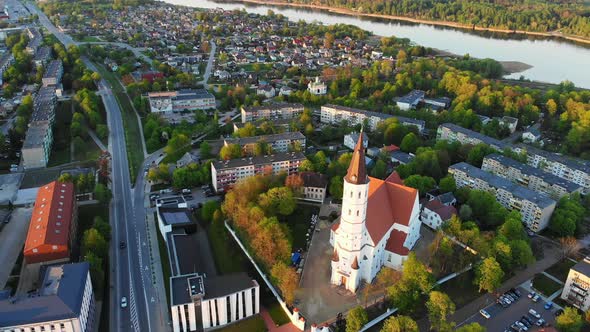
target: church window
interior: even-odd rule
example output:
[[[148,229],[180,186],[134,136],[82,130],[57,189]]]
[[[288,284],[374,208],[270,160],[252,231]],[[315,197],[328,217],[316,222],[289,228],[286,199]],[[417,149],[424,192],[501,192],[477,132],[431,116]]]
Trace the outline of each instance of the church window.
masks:
[[[359,216],[359,210],[356,211],[356,216]]]
[[[349,211],[349,215],[351,215],[351,210],[349,209],[348,213]]]
[[[361,192],[358,193],[358,197],[360,200],[361,196]]]
[[[353,191],[351,191],[350,194],[350,198],[354,197],[353,196]]]

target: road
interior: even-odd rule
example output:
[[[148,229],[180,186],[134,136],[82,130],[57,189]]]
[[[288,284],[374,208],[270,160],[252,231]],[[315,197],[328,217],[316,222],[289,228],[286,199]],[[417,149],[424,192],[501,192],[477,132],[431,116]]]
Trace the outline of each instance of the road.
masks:
[[[203,76],[203,80],[199,83],[203,84],[204,88],[208,90],[208,85],[207,83],[211,74],[213,66],[214,58],[215,58],[216,46],[215,42],[211,41],[210,43],[211,47],[209,56],[207,64],[204,75]]]
[[[85,44],[90,45],[112,45],[132,51],[135,56],[135,57],[143,59],[146,62],[151,65],[152,63],[152,59],[148,57],[148,56],[141,52],[141,50],[126,43],[116,42],[76,42],[77,45]]]
[[[169,330],[167,320],[162,314],[162,304],[167,312],[166,300],[156,302],[157,290],[152,281],[152,272],[149,257],[150,258],[144,205],[141,195],[132,195],[138,191],[131,188],[131,181],[129,173],[125,136],[120,108],[109,85],[103,78],[97,84],[107,113],[107,122],[109,129],[109,142],[108,146],[112,159],[111,188],[113,196],[110,206],[110,221],[112,228],[112,241],[109,249],[110,259],[110,285],[111,289],[110,304],[110,324],[109,331],[131,331],[138,332],[165,331]],[[76,44],[71,37],[58,30],[49,20],[34,4],[28,3],[27,6],[30,11],[38,14],[40,23],[60,41],[65,46]],[[96,71],[96,67],[88,59],[83,58],[85,65],[91,70]],[[126,297],[128,304],[127,308],[120,308],[121,297]],[[121,241],[126,243],[125,249],[118,248]],[[143,181],[143,173],[139,174],[138,181]]]

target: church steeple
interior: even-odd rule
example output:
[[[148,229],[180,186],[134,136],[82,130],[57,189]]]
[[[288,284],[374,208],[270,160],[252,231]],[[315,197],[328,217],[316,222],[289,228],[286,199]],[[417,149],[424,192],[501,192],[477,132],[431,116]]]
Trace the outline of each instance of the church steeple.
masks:
[[[358,185],[361,184],[366,184],[368,181],[365,162],[365,157],[363,139],[363,133],[362,128],[359,134],[359,138],[355,147],[352,157],[345,179],[349,183]]]

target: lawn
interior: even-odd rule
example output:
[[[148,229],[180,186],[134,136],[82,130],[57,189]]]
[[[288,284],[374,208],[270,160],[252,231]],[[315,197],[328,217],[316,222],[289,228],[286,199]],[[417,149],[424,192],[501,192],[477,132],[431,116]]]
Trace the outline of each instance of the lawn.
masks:
[[[159,231],[157,231],[158,243],[160,258],[162,269],[164,284],[166,293],[167,303],[170,304],[170,282],[169,282],[171,275],[171,270],[168,253],[167,247],[165,242],[162,236]],[[156,229],[158,229],[158,221],[157,217],[154,212],[154,218],[156,225]]]
[[[280,326],[291,322],[289,318],[281,306],[277,301],[272,301],[274,302],[270,305],[266,306],[267,309],[274,323],[278,326]]]
[[[566,258],[558,262],[553,265],[545,271],[547,273],[564,282],[566,281],[570,268],[574,266],[576,263]]]
[[[562,286],[553,280],[541,273],[536,275],[532,281],[533,283],[533,288],[544,295],[549,296],[558,291]]]
[[[87,138],[89,139],[84,140],[84,144],[82,148],[78,149],[74,148],[74,159],[77,161],[85,161],[90,160],[94,161],[97,160],[101,153],[101,150],[91,138]]]
[[[300,248],[307,248],[307,239],[306,235],[309,229],[311,222],[311,216],[314,214],[319,214],[319,207],[313,205],[305,204],[298,204],[294,213],[288,216],[281,218],[281,221],[287,224],[291,232],[292,240],[293,238],[292,246],[294,250]]]
[[[225,228],[223,223],[210,224],[207,228],[208,236],[214,258],[215,263],[218,273],[222,275],[227,274],[244,271],[244,267],[246,263],[246,259],[234,240]]]
[[[116,76],[112,72],[108,71],[101,65],[97,64],[98,71],[104,79],[108,81],[111,86],[118,103],[121,109],[121,114],[125,133],[130,175],[131,182],[134,183],[138,171],[144,159],[140,130],[141,130],[137,120],[137,117],[130,100],[124,88],[120,83]]]
[[[55,117],[55,124],[53,130],[53,135],[54,139],[53,141],[52,150],[48,164],[48,167],[51,167],[71,162],[71,153],[70,149],[71,147],[70,125],[72,118],[72,100],[68,101],[64,101],[58,104]]]
[[[468,271],[457,277],[451,280],[444,283],[440,286],[440,290],[445,293],[448,294],[455,304],[458,309],[474,300],[481,295],[478,291],[477,285],[476,287],[473,282],[475,275],[473,271]]]
[[[242,332],[246,331],[251,332],[262,332],[267,331],[263,318],[259,314],[245,319],[225,327],[216,331],[223,332]]]

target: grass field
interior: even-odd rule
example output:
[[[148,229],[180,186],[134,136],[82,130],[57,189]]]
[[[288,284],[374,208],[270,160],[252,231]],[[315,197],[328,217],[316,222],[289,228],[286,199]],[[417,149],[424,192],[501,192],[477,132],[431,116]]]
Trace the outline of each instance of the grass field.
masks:
[[[281,306],[278,302],[274,301],[274,303],[272,304],[267,306],[267,309],[274,323],[278,326],[284,325],[285,324],[290,323],[290,319],[289,318],[286,314]]]
[[[116,76],[112,72],[108,71],[101,65],[97,65],[99,72],[104,79],[108,81],[111,86],[118,103],[121,109],[121,113],[126,140],[127,152],[131,182],[135,183],[135,178],[144,159],[140,129],[134,109],[124,87],[120,83]]]
[[[576,263],[566,258],[556,263],[549,268],[544,272],[546,272],[550,274],[556,278],[564,282],[566,281],[570,268],[574,266]]]
[[[246,332],[244,331],[253,332],[262,332],[267,331],[264,321],[260,315],[256,315],[240,321],[218,330],[216,331],[223,332]]]
[[[550,296],[561,288],[561,285],[556,282],[548,277],[541,273],[535,276],[532,281],[534,288],[541,293],[546,296]]]
[[[55,117],[55,124],[53,130],[53,137],[54,137],[51,154],[48,163],[48,167],[51,167],[71,162],[71,141],[70,130],[69,130],[72,118],[72,100],[64,101],[58,104]]]
[[[162,269],[164,284],[166,292],[167,303],[170,304],[170,285],[169,281],[171,276],[171,270],[168,253],[167,247],[165,242],[162,236],[158,230],[157,234],[158,238],[158,243],[160,258]],[[158,227],[157,223],[158,221],[157,216],[154,215],[156,226],[156,230]]]

